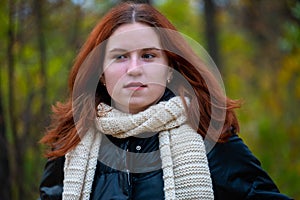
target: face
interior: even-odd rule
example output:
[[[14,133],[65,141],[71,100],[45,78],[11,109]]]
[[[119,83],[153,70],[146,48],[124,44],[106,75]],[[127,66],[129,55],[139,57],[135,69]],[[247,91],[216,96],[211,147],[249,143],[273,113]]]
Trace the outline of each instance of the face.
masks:
[[[106,48],[104,63],[104,80],[107,90],[113,101],[114,106],[118,109],[124,112],[137,113],[156,103],[162,96],[165,90],[167,80],[171,75],[171,71],[168,65],[168,61],[166,56],[162,49],[159,38],[155,31],[149,26],[139,23],[134,23],[132,24],[125,24],[117,28],[108,41]]]

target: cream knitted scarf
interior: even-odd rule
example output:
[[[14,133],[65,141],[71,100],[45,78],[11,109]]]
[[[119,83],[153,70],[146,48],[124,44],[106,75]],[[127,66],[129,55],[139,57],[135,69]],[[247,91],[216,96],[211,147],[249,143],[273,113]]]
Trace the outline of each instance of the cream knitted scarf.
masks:
[[[184,106],[180,97],[174,97],[168,101],[157,104],[150,107],[146,110],[136,114],[123,113],[101,102],[98,107],[98,115],[95,124],[97,130],[90,129],[85,135],[75,149],[66,154],[64,174],[63,200],[76,199],[81,199],[88,200],[90,196],[100,146],[103,133],[120,138],[124,138],[137,135],[146,132],[159,132],[159,146],[162,163],[164,186],[165,199],[171,200],[180,199],[214,199],[210,174],[203,140],[201,136],[194,131],[186,122]]]

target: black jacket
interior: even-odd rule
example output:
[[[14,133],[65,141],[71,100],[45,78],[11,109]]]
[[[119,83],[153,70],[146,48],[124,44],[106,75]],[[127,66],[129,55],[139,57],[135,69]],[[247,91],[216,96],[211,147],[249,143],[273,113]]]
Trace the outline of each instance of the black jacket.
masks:
[[[232,200],[237,199],[270,199],[274,200],[285,199],[291,199],[280,193],[273,181],[261,167],[260,162],[256,159],[243,142],[237,135],[233,135],[227,143],[217,143],[208,155],[209,166],[213,183],[213,187],[215,199],[228,199]],[[104,200],[115,199],[122,200],[129,199],[140,200],[157,200],[164,199],[163,187],[162,170],[157,170],[145,173],[132,173],[124,171],[119,171],[111,168],[98,161],[94,179],[91,197],[92,200]],[[61,199],[63,187],[63,176],[64,156],[53,160],[49,160],[46,164],[40,187],[40,199]],[[124,139],[118,139],[108,136],[109,140],[121,148],[134,152],[150,152],[158,149],[158,136],[156,134],[147,138],[136,138],[132,137]],[[110,151],[102,152],[103,156],[112,156]],[[154,158],[151,162],[156,162],[158,158]]]
[[[140,163],[146,163],[149,172],[141,173],[133,173],[126,170],[127,167],[131,169],[130,164],[137,164],[126,152],[140,153],[159,152],[159,145],[158,134],[152,133],[146,135],[121,139],[115,138],[111,136],[107,136],[102,139],[99,157],[92,187],[91,200],[160,200],[164,199],[162,169],[160,168],[161,162],[159,154],[151,154],[152,156],[145,159]],[[207,154],[213,185],[214,195],[216,200],[223,200],[248,199],[259,200],[261,199],[280,200],[291,199],[280,193],[277,187],[265,171],[261,167],[260,163],[253,155],[244,143],[237,135],[233,134],[227,143],[217,143],[211,151]],[[63,182],[63,178],[64,156],[53,160],[47,161],[40,185],[40,198],[43,200],[54,200],[62,198]],[[160,101],[167,101],[175,95],[167,89]],[[112,168],[105,164],[110,162],[101,162],[106,159],[115,158],[116,166]],[[123,151],[117,151],[118,148],[109,148],[112,144],[119,147]],[[143,166],[136,165],[134,169],[142,168]]]

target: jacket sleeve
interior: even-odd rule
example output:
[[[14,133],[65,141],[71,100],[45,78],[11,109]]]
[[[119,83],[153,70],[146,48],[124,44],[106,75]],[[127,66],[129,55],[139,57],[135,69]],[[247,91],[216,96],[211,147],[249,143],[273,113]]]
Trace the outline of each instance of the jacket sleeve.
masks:
[[[251,200],[249,199],[261,200],[259,199],[285,200],[290,198],[280,193],[278,189],[267,173],[263,170],[259,161],[237,135],[233,135],[227,143],[218,143],[208,154],[209,167],[210,167],[214,190],[215,199],[244,199]]]
[[[63,175],[64,162],[65,158],[64,157],[60,157],[52,160],[48,160],[45,166],[44,170],[40,184],[39,191],[40,189],[40,199],[43,200],[61,200],[62,198],[63,185],[64,173]]]

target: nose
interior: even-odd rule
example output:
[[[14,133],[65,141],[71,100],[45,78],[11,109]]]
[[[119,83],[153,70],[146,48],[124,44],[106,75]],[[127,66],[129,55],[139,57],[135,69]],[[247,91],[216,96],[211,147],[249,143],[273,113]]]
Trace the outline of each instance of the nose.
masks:
[[[130,56],[130,62],[128,62],[127,73],[128,75],[132,76],[136,76],[141,75],[143,70],[142,68],[142,64],[139,60],[138,56],[135,54],[134,54]]]

